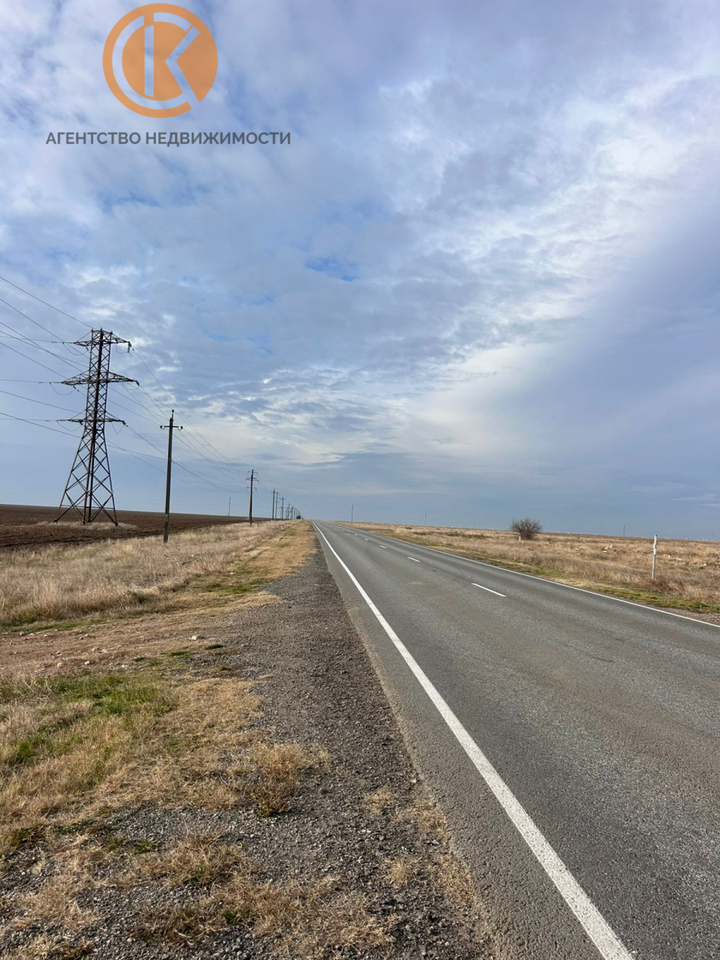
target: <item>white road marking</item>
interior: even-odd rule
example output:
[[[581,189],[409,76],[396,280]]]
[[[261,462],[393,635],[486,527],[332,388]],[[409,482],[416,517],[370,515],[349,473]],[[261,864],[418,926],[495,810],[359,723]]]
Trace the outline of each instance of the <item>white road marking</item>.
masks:
[[[473,582],[472,586],[473,585],[481,589],[485,590],[494,594],[501,597],[506,598],[506,595],[487,587],[477,583]]]
[[[633,960],[631,955],[581,887],[487,758],[480,749],[386,620],[357,579],[326,538],[322,531],[318,531],[367,604],[458,741],[573,913],[576,917],[604,960]]]
[[[383,545],[381,545],[382,550],[383,549],[388,549]]]
[[[406,558],[414,562],[419,562],[417,563],[421,562],[415,558],[407,556],[409,557]]]

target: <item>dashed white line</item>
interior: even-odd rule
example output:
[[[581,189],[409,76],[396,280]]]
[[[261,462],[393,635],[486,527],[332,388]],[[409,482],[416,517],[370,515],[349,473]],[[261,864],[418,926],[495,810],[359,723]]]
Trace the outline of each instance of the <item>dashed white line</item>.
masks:
[[[411,561],[420,563],[420,560],[416,559],[417,558],[409,557],[408,555],[407,559],[411,560]]]
[[[472,585],[501,597],[506,598],[506,595],[480,584],[473,582]]]
[[[326,538],[322,531],[318,530],[323,539],[361,595],[455,737],[539,862],[593,943],[604,960],[633,960],[631,955],[538,828],[488,759],[483,753],[381,613],[357,579]]]

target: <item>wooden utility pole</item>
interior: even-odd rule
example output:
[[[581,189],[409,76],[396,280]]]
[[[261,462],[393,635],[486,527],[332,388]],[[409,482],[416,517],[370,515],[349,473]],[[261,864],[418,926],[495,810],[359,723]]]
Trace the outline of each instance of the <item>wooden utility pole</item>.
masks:
[[[161,425],[161,429],[168,429],[168,451],[167,468],[166,489],[165,510],[164,525],[163,542],[167,544],[169,536],[169,527],[170,509],[171,487],[172,457],[173,431],[176,429],[183,430],[182,426],[177,427],[174,423],[174,409],[172,409],[168,425]]]
[[[249,524],[252,525],[253,521],[253,493],[254,485],[257,481],[257,477],[255,473],[254,469],[252,469],[247,479],[248,479],[250,485],[249,506]]]

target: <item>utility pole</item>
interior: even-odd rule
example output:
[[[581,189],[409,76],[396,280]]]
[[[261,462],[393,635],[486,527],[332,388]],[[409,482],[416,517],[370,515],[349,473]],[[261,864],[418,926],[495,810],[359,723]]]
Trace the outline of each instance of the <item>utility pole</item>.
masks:
[[[275,521],[276,494],[276,491],[277,490],[273,489],[272,494],[272,498],[271,519]]]
[[[80,375],[61,381],[68,386],[87,385],[85,413],[83,417],[69,418],[66,422],[82,424],[83,431],[62,497],[56,522],[73,510],[84,524],[93,522],[103,514],[117,527],[117,520],[105,434],[105,424],[109,422],[125,422],[107,415],[106,408],[109,383],[138,382],[129,378],[111,372],[109,368],[112,344],[127,344],[129,351],[130,343],[103,329],[93,329],[89,340],[77,341],[76,345],[89,348],[89,360],[87,376]]]
[[[170,505],[171,491],[172,455],[173,431],[176,429],[183,430],[182,426],[177,427],[174,423],[174,409],[172,409],[168,425],[161,425],[160,429],[168,429],[168,452],[167,469],[166,488],[165,511],[163,540],[164,544],[168,542],[169,534]]]
[[[229,517],[231,514],[231,505],[232,499],[233,498],[229,497],[228,514]]]
[[[281,498],[281,504],[280,519],[284,519],[285,509],[285,499],[283,495]]]
[[[252,525],[253,521],[253,493],[254,485],[257,481],[257,477],[253,468],[247,478],[250,484],[249,507],[249,524]]]

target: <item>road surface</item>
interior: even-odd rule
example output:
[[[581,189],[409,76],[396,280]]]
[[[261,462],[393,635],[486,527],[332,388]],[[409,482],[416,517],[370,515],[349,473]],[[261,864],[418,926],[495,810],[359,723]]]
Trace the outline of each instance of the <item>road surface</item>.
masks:
[[[476,879],[489,926],[497,932],[505,956],[525,960],[710,960],[720,955],[720,628],[337,524],[317,522],[323,549],[353,618],[363,636],[418,763],[449,818],[452,833]]]

